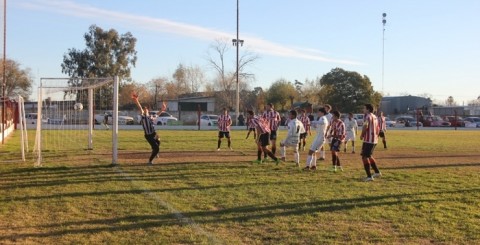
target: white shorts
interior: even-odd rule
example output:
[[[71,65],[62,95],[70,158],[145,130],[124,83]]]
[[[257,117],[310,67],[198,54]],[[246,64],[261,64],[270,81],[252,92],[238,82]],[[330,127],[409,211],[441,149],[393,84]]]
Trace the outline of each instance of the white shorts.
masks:
[[[281,145],[283,145],[287,147],[298,147],[299,140],[297,139],[287,139],[289,138],[286,139],[282,141],[281,140]]]
[[[354,131],[346,131],[346,137],[344,142],[351,141],[355,141],[356,135]]]
[[[310,149],[311,151],[315,151],[319,149],[324,143],[325,141],[325,137],[321,136],[316,135],[318,136],[316,137],[315,138],[315,139],[313,143],[311,144]]]

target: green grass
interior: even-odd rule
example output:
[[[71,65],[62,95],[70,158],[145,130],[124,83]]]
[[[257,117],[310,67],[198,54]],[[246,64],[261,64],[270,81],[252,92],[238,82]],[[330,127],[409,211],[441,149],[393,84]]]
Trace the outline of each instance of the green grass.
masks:
[[[480,165],[478,147],[479,131],[408,131],[392,130],[388,132],[389,149],[377,148],[375,154],[384,177],[370,183],[361,182],[364,173],[359,154],[342,153],[341,157],[345,170],[341,173],[328,172],[329,161],[319,162],[320,170],[313,172],[303,172],[290,161],[276,166],[271,162],[259,165],[250,163],[257,157],[252,139],[244,140],[247,131],[232,131],[234,151],[216,151],[216,131],[166,131],[162,130],[161,158],[151,168],[145,165],[150,150],[140,131],[119,131],[119,167],[110,167],[110,131],[95,131],[94,151],[86,151],[71,144],[64,144],[69,150],[51,149],[45,155],[43,167],[33,168],[33,155],[28,153],[27,162],[9,162],[0,164],[0,243],[41,244],[133,244],[327,244],[334,243],[363,244],[375,243],[386,244],[480,244]],[[2,159],[12,160],[18,156],[18,135],[14,135],[0,150]],[[306,152],[301,152],[301,160],[304,165]],[[33,143],[35,132],[31,131],[29,137]],[[283,130],[278,138],[285,138]],[[357,153],[361,143],[357,141]],[[291,149],[287,157],[292,158]]]

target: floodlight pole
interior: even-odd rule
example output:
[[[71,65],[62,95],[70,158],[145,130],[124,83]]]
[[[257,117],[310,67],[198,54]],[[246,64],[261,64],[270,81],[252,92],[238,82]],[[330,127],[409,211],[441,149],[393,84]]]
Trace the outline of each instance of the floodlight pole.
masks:
[[[6,105],[5,101],[6,93],[6,0],[4,0],[4,21],[3,30],[4,28],[3,37],[3,72],[2,93],[2,119],[1,123],[2,137],[2,144],[6,143],[5,142],[5,128],[6,124],[5,120],[6,114]]]
[[[387,14],[385,13],[383,13],[382,16],[383,29],[382,40],[382,93],[384,93],[384,47],[385,37],[384,39],[385,33],[386,18]]]
[[[239,45],[243,46],[244,40],[240,40],[239,37],[239,0],[237,0],[237,9],[236,35],[236,39],[232,39],[232,44],[237,47],[236,48],[236,74],[235,72],[236,78],[236,107],[235,111],[236,117],[236,124],[238,127],[239,123],[238,121],[239,113],[239,108],[240,104],[239,99],[239,89],[240,91],[239,82]]]

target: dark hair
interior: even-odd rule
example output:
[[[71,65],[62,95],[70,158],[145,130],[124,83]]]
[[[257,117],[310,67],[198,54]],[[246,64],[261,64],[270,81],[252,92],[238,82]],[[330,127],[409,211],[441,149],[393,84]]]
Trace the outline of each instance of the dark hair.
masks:
[[[295,117],[297,117],[297,111],[293,110],[290,110],[290,114],[294,116]]]
[[[254,114],[255,113],[251,110],[249,110],[248,109],[247,114],[253,116]]]
[[[338,117],[336,118],[340,118],[341,114],[340,112],[335,110],[336,111],[331,112],[333,116]]]
[[[267,105],[273,108],[274,107],[272,103],[268,103]]]
[[[324,115],[327,114],[325,109],[323,108],[319,108],[318,111],[323,113]]]
[[[374,110],[374,108],[372,104],[366,104],[364,105],[366,109],[370,112],[373,112]]]
[[[325,109],[325,107],[329,109],[330,111],[332,109],[331,105],[327,104],[325,104],[324,107]]]

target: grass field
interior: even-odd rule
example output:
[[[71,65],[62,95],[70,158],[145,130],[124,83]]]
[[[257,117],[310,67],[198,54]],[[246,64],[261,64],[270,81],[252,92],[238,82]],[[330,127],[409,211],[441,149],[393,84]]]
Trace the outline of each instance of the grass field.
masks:
[[[246,131],[232,131],[234,151],[226,150],[224,141],[222,151],[216,152],[216,131],[162,131],[161,154],[153,166],[146,166],[149,148],[140,131],[120,131],[119,136],[119,166],[111,167],[109,131],[95,131],[95,151],[86,151],[72,144],[63,144],[71,148],[64,151],[51,148],[44,158],[43,167],[33,168],[33,153],[28,153],[27,162],[9,162],[0,164],[0,244],[333,244],[480,244],[480,131],[420,131],[392,130],[388,132],[389,149],[378,148],[375,153],[383,177],[367,183],[360,181],[365,175],[359,154],[340,153],[345,172],[335,173],[327,171],[331,157],[327,154],[327,161],[319,162],[320,170],[304,172],[288,161],[277,166],[271,162],[259,165],[250,163],[257,157],[252,139],[245,140]],[[10,160],[18,155],[18,135],[14,135],[0,149],[0,160]],[[301,158],[303,167],[306,153],[302,151]],[[29,138],[33,140],[35,132],[31,130]],[[286,131],[281,131],[279,138],[283,138]],[[290,150],[287,159],[293,157]],[[357,153],[361,146],[358,140]]]

